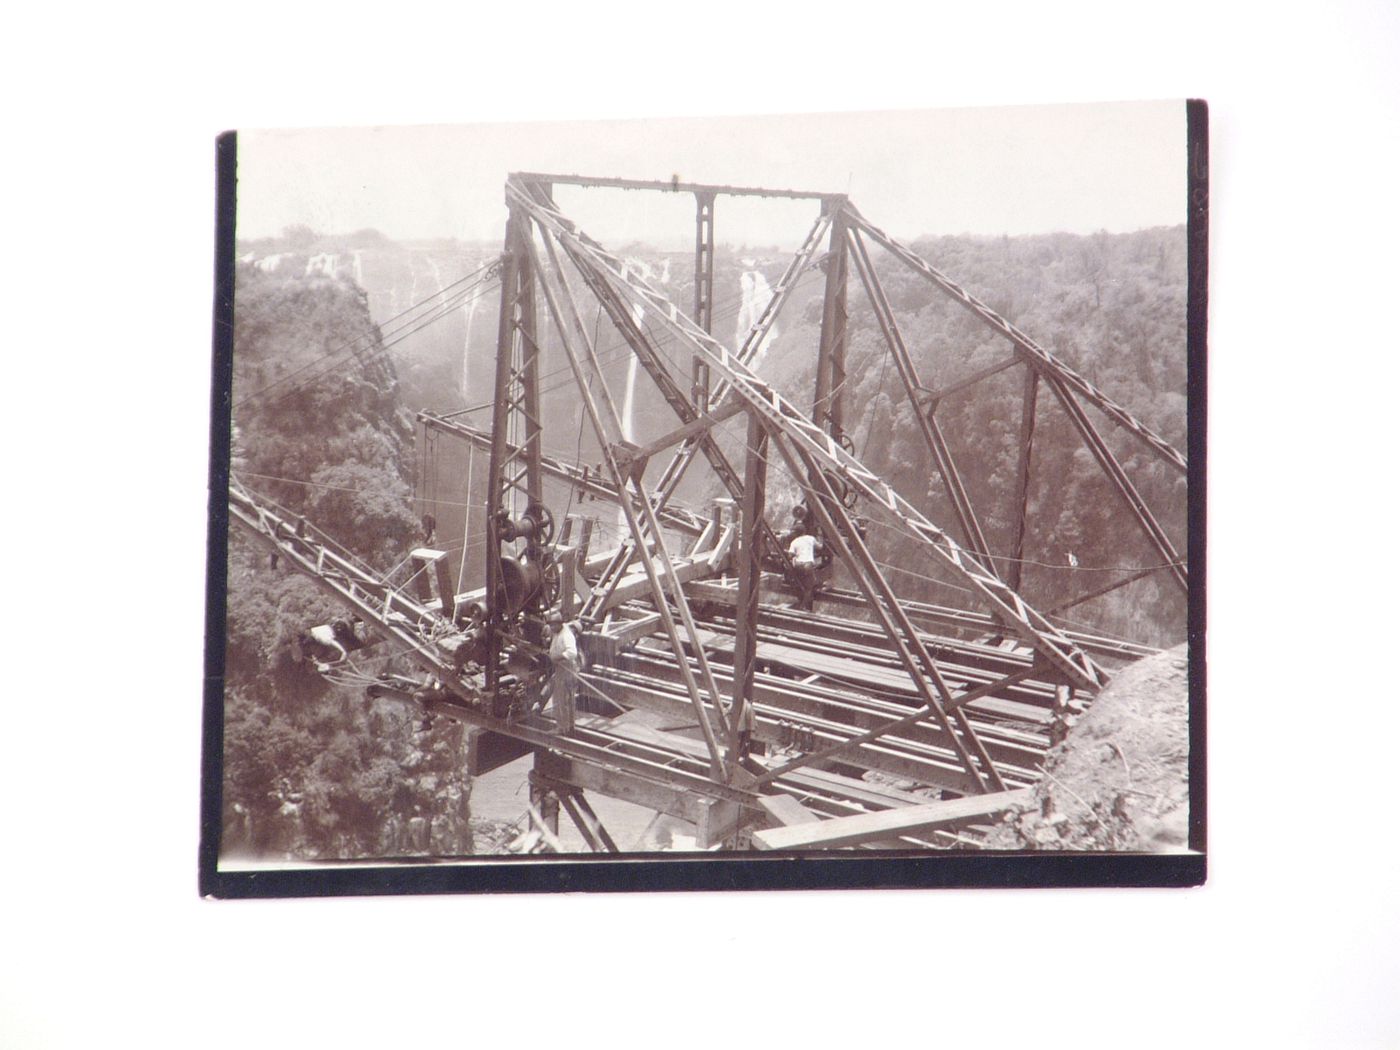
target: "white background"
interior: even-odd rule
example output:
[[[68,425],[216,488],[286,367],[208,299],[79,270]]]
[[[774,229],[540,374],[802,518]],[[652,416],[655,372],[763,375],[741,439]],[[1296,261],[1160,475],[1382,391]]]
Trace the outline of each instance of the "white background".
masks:
[[[4,614],[8,679],[1,730],[0,1046],[283,1046],[537,1043],[543,1040],[652,1044],[1158,1045],[1400,1045],[1400,957],[1392,757],[1397,737],[1393,538],[1397,133],[1400,21],[1394,4],[1009,4],[920,15],[913,4],[497,5],[238,4],[216,18],[179,6],[23,7],[8,14],[0,72],[6,115],[3,143],[4,461],[8,508]],[[214,133],[235,127],[771,112],[1190,96],[1212,102],[1210,543],[1210,883],[1193,891],[936,892],[204,902],[196,894]]]

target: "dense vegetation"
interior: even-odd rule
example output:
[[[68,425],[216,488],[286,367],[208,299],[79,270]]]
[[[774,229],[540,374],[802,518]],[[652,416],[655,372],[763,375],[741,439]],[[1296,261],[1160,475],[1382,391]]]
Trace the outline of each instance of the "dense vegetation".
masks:
[[[410,249],[363,232],[338,242],[294,229],[281,242],[241,247],[291,253],[281,268],[240,267],[235,316],[235,466],[253,489],[308,519],[380,573],[397,566],[415,539],[415,511],[434,510],[443,535],[460,535],[464,451],[448,444],[416,480],[412,411],[488,401],[496,292],[485,292],[470,331],[458,312],[386,354],[369,310],[386,319],[482,262],[442,246]],[[232,849],[257,855],[346,856],[468,852],[470,837],[460,729],[441,724],[428,731],[405,708],[326,681],[294,656],[297,633],[345,613],[310,583],[234,532],[230,549],[224,841]],[[919,252],[1181,449],[1185,448],[1185,232],[1173,227],[1119,235],[994,238],[947,237],[916,242]],[[1045,611],[1162,559],[1141,535],[1048,389],[1040,387],[1022,592]],[[847,428],[861,459],[956,537],[953,516],[857,277],[852,271]],[[1024,370],[1016,367],[942,401],[937,414],[993,552],[1009,551]],[[937,389],[1008,357],[1010,346],[932,285],[875,251],[877,266],[924,384]],[[1160,573],[1067,611],[1073,623],[1165,646],[1185,637],[1185,602],[1167,574]],[[759,371],[802,407],[810,406],[822,303],[821,275],[813,271],[801,282]],[[1093,418],[1179,550],[1185,552],[1186,482],[1091,410]],[[960,584],[900,535],[875,525],[870,544],[903,595],[978,608]],[[597,455],[555,341],[545,332],[545,446],[554,454],[596,463]],[[777,252],[720,250],[716,258],[716,335],[731,340],[739,311],[741,277],[758,270],[774,285],[787,260]],[[690,256],[632,246],[625,254],[669,268],[668,293],[690,304]],[[642,440],[675,426],[668,408],[642,383],[634,416]],[[618,338],[600,335],[610,388],[621,390],[630,358]],[[352,248],[334,278],[315,274],[308,251]],[[770,516],[783,517],[795,489],[777,468],[770,477]],[[704,471],[693,471],[680,496],[694,503],[719,492]],[[662,341],[679,377],[690,367],[673,342]],[[736,462],[742,421],[727,428]],[[414,504],[440,487],[450,502]],[[384,665],[378,655],[358,661],[371,673]]]
[[[226,668],[224,795],[225,851],[245,856],[318,857],[470,852],[461,728],[441,722],[426,730],[403,705],[367,699],[362,687],[329,684],[297,653],[298,633],[346,614],[342,607],[284,564],[274,567],[266,550],[236,529],[230,536]],[[316,524],[379,573],[398,565],[416,537],[411,501],[412,426],[361,291],[341,280],[279,276],[241,267],[235,295],[234,468],[252,490]],[[381,669],[385,657],[376,654],[357,661],[367,673]]]
[[[1012,238],[945,237],[916,242],[918,252],[1091,381],[1179,449],[1186,449],[1185,230],[1180,227],[1081,237],[1065,234]],[[1160,565],[1163,559],[1144,537],[1048,389],[1040,385],[1022,593],[1044,610],[1131,574],[1118,570]],[[847,426],[858,456],[956,537],[955,520],[859,282],[852,272]],[[1024,368],[1012,368],[944,400],[936,414],[994,554],[1010,551]],[[1009,357],[1010,344],[927,281],[877,252],[877,268],[925,386],[940,388]],[[1076,607],[1065,615],[1096,628],[1153,643],[1176,643],[1185,637],[1185,600],[1166,572]],[[1185,554],[1186,480],[1091,409],[1089,413],[1176,547]],[[813,357],[823,300],[815,293],[775,346],[764,372],[800,405],[811,405],[814,382]],[[882,560],[910,569],[920,564],[909,541],[877,529],[872,539]],[[902,592],[954,604],[968,596],[902,571],[897,578]]]

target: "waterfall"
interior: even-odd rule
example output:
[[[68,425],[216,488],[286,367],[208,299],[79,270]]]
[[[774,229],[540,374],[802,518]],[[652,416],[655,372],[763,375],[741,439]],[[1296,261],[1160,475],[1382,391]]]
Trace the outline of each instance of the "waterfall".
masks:
[[[634,419],[636,382],[640,362],[636,354],[629,355],[629,362],[621,411],[622,438],[627,441],[635,441],[635,423]],[[624,267],[624,277],[629,271],[647,280],[655,279],[655,272],[643,259],[627,258]],[[640,303],[634,303],[631,308],[632,320],[639,329],[643,326],[645,312]],[[626,516],[619,507],[617,523],[619,530],[625,534],[627,527]]]
[[[336,274],[338,261],[338,255],[327,253],[321,253],[311,257],[307,262],[304,277],[310,277],[320,275],[333,278]]]
[[[634,399],[639,360],[635,354],[630,354],[629,363],[621,414],[622,435],[625,440],[634,441]],[[656,275],[652,267],[642,259],[628,257],[625,261],[624,276],[630,272],[649,281],[655,279]],[[640,330],[646,313],[640,304],[633,304],[631,310],[633,322]],[[661,282],[665,284],[669,277],[669,264]]]
[[[756,269],[746,269],[741,275],[741,302],[736,323],[735,345],[740,348],[754,323],[761,317],[773,294],[772,289],[763,273]],[[777,325],[773,325],[767,332],[749,363],[751,369],[757,368],[778,333]],[[743,259],[744,266],[754,267],[754,260]]]
[[[367,291],[365,287],[362,260],[363,251],[358,249],[353,252],[354,279],[357,286],[363,290]]]

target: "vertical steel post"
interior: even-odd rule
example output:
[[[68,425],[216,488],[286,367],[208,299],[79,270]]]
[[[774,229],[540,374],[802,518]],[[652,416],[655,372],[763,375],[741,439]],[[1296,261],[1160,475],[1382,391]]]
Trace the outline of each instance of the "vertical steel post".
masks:
[[[1020,592],[1022,580],[1022,564],[1028,507],[1030,472],[1030,461],[1033,440],[1039,376],[1035,369],[1027,364],[1023,393],[1022,416],[1019,440],[1013,520],[1014,532],[1009,556],[1010,562],[1006,579],[1012,590]]]
[[[505,502],[504,472],[509,444],[509,425],[511,416],[508,398],[511,382],[519,260],[515,249],[518,217],[512,208],[501,263],[501,293],[494,381],[494,401],[485,506],[487,540],[485,558],[488,657],[485,666],[485,682],[487,693],[494,696],[499,680],[500,645],[498,633],[504,619],[499,597],[502,577],[500,520]]]
[[[518,266],[518,352],[520,360],[519,382],[521,387],[519,409],[524,431],[521,442],[525,471],[525,489],[527,508],[541,506],[543,502],[543,479],[540,461],[541,454],[542,428],[539,392],[539,344],[537,339],[534,291],[535,277],[529,252],[521,250]],[[527,218],[520,216],[519,235],[522,241],[531,236]]]
[[[488,654],[486,665],[486,689],[495,697],[500,675],[500,634],[509,616],[501,600],[503,521],[527,508],[516,505],[522,495],[527,506],[540,504],[543,496],[538,351],[534,297],[534,273],[528,249],[529,219],[517,207],[510,208],[501,274],[502,290],[496,354],[491,449],[486,492],[487,548],[485,557]],[[518,446],[510,441],[513,423],[522,429]]]
[[[767,433],[757,413],[749,413],[744,491],[741,503],[737,554],[736,558],[739,582],[736,613],[732,702],[729,721],[731,754],[740,758],[739,735],[752,721],[752,697],[758,626],[762,545],[766,534],[764,526],[764,508],[767,468]]]
[[[696,234],[694,288],[694,320],[707,333],[712,332],[714,273],[714,193],[696,191]],[[704,412],[708,408],[710,385],[710,372],[708,364],[698,356],[693,361],[692,399],[698,411]]]
[[[538,748],[535,752],[535,766],[528,775],[529,797],[530,804],[542,819],[546,831],[556,842],[559,832],[559,796],[554,789],[551,782],[540,770],[541,759],[547,752]]]
[[[813,412],[813,420],[839,441],[843,433],[846,371],[847,325],[847,291],[848,265],[845,212],[837,209],[832,222],[829,252],[824,262],[826,275]]]

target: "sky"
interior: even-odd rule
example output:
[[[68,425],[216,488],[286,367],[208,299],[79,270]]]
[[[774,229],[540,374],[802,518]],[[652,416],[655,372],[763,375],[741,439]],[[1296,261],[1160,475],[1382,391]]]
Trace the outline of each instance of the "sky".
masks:
[[[1154,102],[592,122],[246,131],[239,132],[238,235],[242,238],[272,237],[291,224],[306,224],[323,233],[346,233],[371,226],[396,239],[454,238],[497,242],[504,232],[503,184],[512,170],[716,183],[846,193],[872,222],[905,239],[928,234],[1000,234],[1117,232],[1182,223],[1185,218],[1185,106],[1177,101]],[[605,243],[693,244],[694,197],[560,187],[555,200],[589,233]],[[716,240],[725,244],[797,244],[815,216],[816,203],[724,199],[716,208]]]

